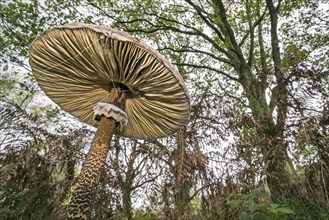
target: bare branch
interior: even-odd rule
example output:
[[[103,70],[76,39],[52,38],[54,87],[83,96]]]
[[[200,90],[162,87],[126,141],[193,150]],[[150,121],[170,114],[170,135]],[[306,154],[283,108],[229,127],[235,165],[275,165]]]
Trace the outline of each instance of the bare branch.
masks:
[[[230,79],[231,80],[235,81],[239,83],[241,83],[241,81],[237,78],[233,77],[226,73],[222,71],[209,66],[198,65],[194,64],[186,63],[172,63],[178,66],[185,66],[192,67],[200,69],[206,69],[212,71],[213,71]]]
[[[173,52],[182,53],[188,53],[186,52],[194,53],[198,53],[203,54],[209,56],[214,59],[220,62],[223,62],[232,66],[233,66],[232,62],[230,60],[216,56],[212,53],[206,51],[195,49],[191,47],[180,49],[176,49],[168,47],[164,47],[162,48],[158,48],[158,51],[167,50],[169,50]]]
[[[211,44],[214,48],[228,56],[229,54],[225,49],[220,46],[210,37],[202,31],[197,29],[197,28],[190,26],[176,20],[170,19],[166,17],[161,16],[158,14],[144,12],[144,15],[152,16],[156,18],[161,25],[155,24],[150,21],[150,19],[142,18],[135,19],[127,21],[125,21],[119,20],[109,14],[103,9],[96,5],[97,4],[90,3],[90,5],[96,8],[104,13],[104,15],[109,17],[115,21],[116,21],[115,26],[119,27],[123,29],[128,32],[132,33],[136,32],[141,33],[153,33],[161,31],[172,31],[178,33],[195,36],[199,36]],[[140,22],[144,22],[146,23],[152,27],[153,28],[148,30],[146,29],[136,29],[126,28],[119,25],[121,24],[125,24],[142,23]],[[188,30],[183,30],[177,27],[165,25],[160,21],[164,21],[172,23],[185,28]]]
[[[158,177],[162,175],[162,172],[159,172],[157,175],[152,178],[146,180],[141,182],[138,182],[132,186],[132,190],[134,190],[146,184],[147,183],[154,182]]]

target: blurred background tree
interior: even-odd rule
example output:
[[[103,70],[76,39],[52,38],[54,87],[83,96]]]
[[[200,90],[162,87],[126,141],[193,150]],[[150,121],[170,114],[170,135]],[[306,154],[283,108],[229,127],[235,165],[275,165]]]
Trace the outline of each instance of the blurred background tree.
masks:
[[[44,96],[38,87],[27,63],[29,45],[38,34],[52,26],[73,22],[83,22],[105,25],[125,31],[144,40],[170,59],[177,67],[187,83],[192,101],[192,114],[187,126],[171,137],[151,142],[126,140],[119,137],[113,142],[113,146],[125,146],[113,148],[114,161],[109,160],[103,175],[94,204],[94,219],[264,219],[264,215],[271,219],[329,219],[329,152],[328,139],[329,109],[328,38],[329,5],[324,1],[243,0],[185,1],[140,0],[132,1],[74,0],[70,1],[0,0],[0,75],[0,185],[0,219],[60,219],[66,207],[73,182],[80,169],[94,129],[84,125],[62,111]]]

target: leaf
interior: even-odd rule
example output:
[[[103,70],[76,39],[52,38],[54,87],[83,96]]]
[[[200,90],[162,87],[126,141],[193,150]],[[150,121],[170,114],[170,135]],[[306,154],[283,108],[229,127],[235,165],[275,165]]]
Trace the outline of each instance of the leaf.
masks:
[[[276,210],[279,212],[286,214],[295,214],[291,209],[285,208],[277,208]]]
[[[245,212],[242,212],[239,214],[239,218],[242,220],[248,220],[252,219],[251,215]]]
[[[256,213],[254,214],[252,219],[255,220],[269,220],[273,219],[273,215],[271,215],[268,213]]]
[[[249,209],[251,213],[253,213],[258,209],[259,205],[255,203],[251,203],[249,206]]]
[[[272,209],[274,209],[278,208],[279,205],[274,203],[272,203],[271,206]]]
[[[242,200],[232,200],[234,201],[230,201],[226,203],[228,205],[233,208],[235,208],[239,206],[242,202]]]
[[[252,191],[252,194],[255,196],[253,197],[259,199],[262,198],[270,198],[270,197],[269,193],[265,192],[264,192],[262,187],[260,187],[256,188],[256,189]]]

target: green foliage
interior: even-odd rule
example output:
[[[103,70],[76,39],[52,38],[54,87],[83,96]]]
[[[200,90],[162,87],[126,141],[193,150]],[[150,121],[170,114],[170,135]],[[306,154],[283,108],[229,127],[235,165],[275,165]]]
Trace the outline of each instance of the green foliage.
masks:
[[[0,15],[2,26],[2,30],[0,33],[0,38],[2,42],[0,45],[0,50],[3,52],[0,56],[0,58],[9,58],[10,61],[15,62],[22,62],[21,57],[27,56],[28,47],[40,31],[45,22],[44,18],[42,19],[39,17],[40,13],[40,9],[38,6],[39,2],[38,0],[24,1],[17,0],[11,1],[1,0],[0,3],[1,7],[0,11]]]
[[[269,193],[264,192],[264,188],[260,187],[251,191],[251,193],[242,195],[231,195],[228,202],[226,204],[232,208],[237,209],[238,213],[239,219],[244,220],[252,220],[250,219],[259,220],[289,219],[287,218],[295,213],[291,209],[283,207],[277,204],[271,202]]]
[[[41,2],[38,0],[16,0],[10,1],[4,0],[0,0],[0,22],[1,26],[0,39],[0,60],[4,60],[16,63],[20,63],[22,65],[28,54],[29,45],[42,31],[51,26],[68,23],[76,18],[77,10],[75,6],[80,2],[78,1],[64,1],[52,0]]]
[[[55,107],[51,104],[47,104],[49,105],[41,106],[35,106],[37,105],[31,106],[30,110],[29,110],[34,117],[41,123],[50,123],[54,121],[59,115],[61,111],[60,110],[58,107]]]
[[[325,220],[329,219],[329,212],[327,208],[323,206],[319,206],[319,205],[318,201],[310,200],[303,200],[296,198],[292,198],[288,196],[284,196],[281,198],[281,202],[282,206],[288,207],[294,211],[293,219],[296,220],[303,220],[314,219]]]
[[[3,73],[1,74],[0,83],[0,87],[1,91],[0,95],[0,99],[2,99],[10,95],[14,88],[17,83],[18,79],[11,77],[7,74]]]
[[[35,104],[35,97],[40,94],[27,65],[28,47],[36,36],[51,26],[64,24],[75,21],[105,25],[126,31],[144,40],[169,58],[176,66],[188,84],[193,110],[186,140],[189,174],[186,178],[200,188],[193,201],[186,201],[190,207],[189,218],[199,213],[198,219],[231,219],[238,217],[242,219],[328,219],[328,171],[329,167],[327,115],[323,103],[328,102],[328,41],[328,7],[320,7],[326,1],[272,1],[278,9],[279,30],[278,28],[281,64],[273,63],[272,51],[270,14],[265,1],[183,1],[143,0],[125,1],[103,0],[79,1],[49,0],[45,1],[31,0],[0,0],[0,76],[0,148],[0,174],[10,178],[1,189],[0,219],[45,219],[50,216],[56,218],[57,213],[62,212],[66,203],[65,197],[74,178],[75,168],[82,163],[84,154],[79,151],[86,142],[84,133],[67,129],[72,123],[66,123],[57,107]],[[175,139],[161,141],[163,151],[157,155],[157,167],[162,171],[149,169],[146,165],[140,165],[138,171],[132,169],[134,178],[143,182],[148,171],[159,175],[151,181],[151,185],[157,186],[148,211],[134,211],[134,219],[163,219],[178,211],[174,202],[180,190],[189,189],[183,185],[175,190],[173,185],[176,168],[171,148],[176,148]],[[270,195],[259,188],[253,190],[248,194],[236,194],[242,189],[251,191],[259,182],[258,177],[266,175],[267,167],[281,152],[275,144],[278,140],[284,142],[285,146],[298,168],[293,184],[286,187],[286,191],[299,192],[283,195],[275,203],[271,202]],[[95,211],[101,218],[124,219],[121,196],[114,197],[113,192],[120,191],[118,180],[112,173],[122,174],[126,178],[125,162],[118,169],[108,168],[111,175],[104,180],[98,192],[105,192],[97,201]],[[56,135],[46,130],[51,122],[62,123]],[[129,152],[125,152],[115,160],[109,160],[109,166],[121,160],[129,162]],[[225,187],[224,181],[238,176],[238,184],[232,188]],[[222,140],[231,135],[235,137],[228,147],[224,149]],[[273,69],[279,66],[283,78],[280,85]],[[223,2],[226,13],[227,25],[219,9],[218,2]],[[287,102],[281,99],[284,87],[289,91]],[[311,116],[324,119],[317,119],[317,126],[313,123],[305,124]],[[283,104],[288,110],[278,115],[278,104]],[[143,142],[147,149],[157,149],[157,144]],[[284,135],[279,136],[277,126],[283,124]],[[228,204],[224,205],[227,194],[231,194]],[[286,121],[278,121],[279,116],[287,116]],[[199,152],[198,157],[191,157],[197,148]],[[200,157],[204,159],[206,165],[202,165]],[[288,179],[278,179],[286,184]],[[7,108],[6,101],[13,105]],[[164,180],[168,181],[168,185],[163,184]]]

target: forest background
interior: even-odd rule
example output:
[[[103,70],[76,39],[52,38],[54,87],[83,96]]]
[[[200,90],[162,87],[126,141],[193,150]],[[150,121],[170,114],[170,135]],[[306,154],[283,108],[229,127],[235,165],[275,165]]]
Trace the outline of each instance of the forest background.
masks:
[[[75,178],[78,174],[91,142],[95,129],[83,124],[64,112],[47,98],[37,85],[28,64],[28,48],[32,41],[45,30],[53,26],[76,22],[99,24],[125,31],[147,42],[168,58],[176,66],[186,82],[191,97],[192,109],[190,120],[186,126],[170,137],[153,141],[132,140],[116,137],[113,141],[107,164],[102,175],[93,206],[93,219],[329,219],[329,61],[329,4],[324,0],[295,1],[281,0],[226,0],[180,1],[144,0],[128,1],[96,0],[9,0],[0,0],[0,215],[0,219],[61,219],[67,207]]]

